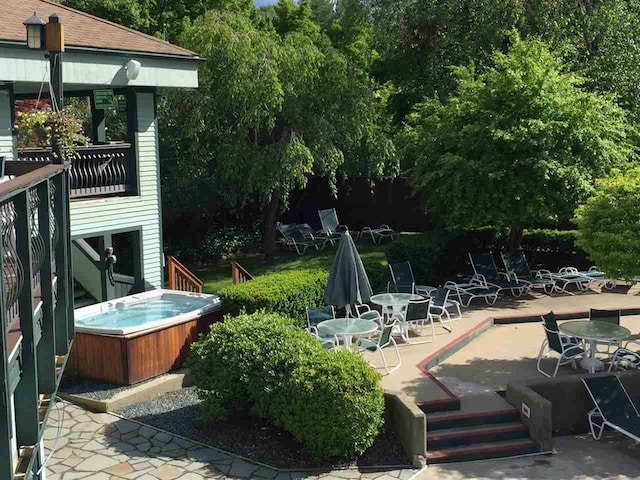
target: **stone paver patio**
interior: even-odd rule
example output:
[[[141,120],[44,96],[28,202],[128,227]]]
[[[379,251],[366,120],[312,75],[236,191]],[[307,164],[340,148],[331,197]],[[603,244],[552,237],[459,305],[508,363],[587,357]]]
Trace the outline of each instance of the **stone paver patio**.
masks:
[[[419,470],[398,470],[375,472],[352,469],[326,472],[281,472],[242,460],[215,449],[175,436],[152,427],[133,422],[108,413],[92,413],[72,404],[58,402],[50,415],[45,435],[45,451],[48,456],[50,449],[56,448],[47,467],[47,480],[87,479],[96,480],[127,479],[144,480],[201,480],[222,478],[291,480],[299,478],[352,479],[409,480],[417,474]]]

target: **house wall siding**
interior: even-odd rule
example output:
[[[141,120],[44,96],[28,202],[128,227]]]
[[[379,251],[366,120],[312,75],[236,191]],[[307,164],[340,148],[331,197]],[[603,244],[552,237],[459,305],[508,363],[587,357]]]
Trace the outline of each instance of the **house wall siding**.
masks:
[[[157,122],[155,114],[155,101],[154,94],[137,92],[136,96],[137,110],[137,132],[135,138],[135,145],[138,161],[139,196],[88,200],[71,201],[71,232],[73,237],[86,237],[111,230],[121,230],[141,228],[143,268],[144,279],[148,288],[161,287],[163,282],[163,264],[159,186],[159,167]]]
[[[8,94],[0,94],[0,156],[4,156],[9,159],[13,159],[13,141],[11,133],[11,115],[10,98]]]

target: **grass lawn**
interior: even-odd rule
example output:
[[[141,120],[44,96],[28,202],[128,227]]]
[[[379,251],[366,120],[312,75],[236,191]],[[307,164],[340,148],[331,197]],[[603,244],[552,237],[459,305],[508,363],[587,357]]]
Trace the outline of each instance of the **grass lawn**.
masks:
[[[283,248],[271,264],[267,264],[264,260],[264,255],[259,253],[242,256],[234,259],[255,277],[269,273],[306,269],[326,268],[330,270],[338,245],[332,246],[328,244],[323,250],[317,251],[309,249],[305,255],[300,256]],[[222,260],[211,265],[198,267],[195,272],[204,283],[203,289],[204,293],[216,293],[221,288],[231,283],[231,260]],[[370,241],[363,240],[356,242],[358,250],[365,264],[369,262],[378,262],[386,266],[385,248],[387,244],[375,245]]]

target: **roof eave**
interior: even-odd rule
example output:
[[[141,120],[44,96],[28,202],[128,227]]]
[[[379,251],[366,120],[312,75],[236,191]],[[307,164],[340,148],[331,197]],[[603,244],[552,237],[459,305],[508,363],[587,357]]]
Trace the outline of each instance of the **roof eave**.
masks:
[[[64,48],[69,51],[90,52],[129,56],[133,55],[141,57],[164,58],[177,60],[196,61],[201,62],[205,60],[196,55],[192,56],[188,55],[184,55],[152,52],[145,52],[129,50],[120,50],[104,48],[68,45]],[[26,42],[0,39],[0,45],[7,45],[27,48]]]

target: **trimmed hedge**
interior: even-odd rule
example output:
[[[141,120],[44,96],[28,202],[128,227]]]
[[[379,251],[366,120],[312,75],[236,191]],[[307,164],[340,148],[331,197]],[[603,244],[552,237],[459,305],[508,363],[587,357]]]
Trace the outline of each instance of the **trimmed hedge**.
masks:
[[[442,245],[442,237],[436,232],[425,233],[402,236],[393,242],[389,244],[386,250],[386,254],[389,265],[406,261],[410,261],[416,281],[422,284],[428,284],[435,281],[439,267]]]
[[[260,276],[249,282],[223,287],[218,293],[223,303],[225,313],[234,316],[244,311],[251,313],[261,310],[278,313],[302,320],[306,315],[306,308],[322,305],[329,272],[322,270],[300,270],[296,271],[275,273]]]
[[[564,231],[545,229],[533,229],[524,231],[522,242],[522,248],[525,250],[539,251],[558,252],[570,253],[583,251],[577,246],[576,242],[578,235],[576,230],[568,230]]]
[[[235,414],[252,412],[291,433],[313,457],[344,457],[362,453],[373,444],[383,423],[384,397],[379,375],[361,357],[349,351],[329,352],[319,342],[307,333],[292,326],[291,319],[278,314],[259,312],[252,314],[243,314],[212,326],[211,332],[192,346],[192,354],[188,363],[199,397],[203,400],[202,413],[205,419],[214,419]]]

